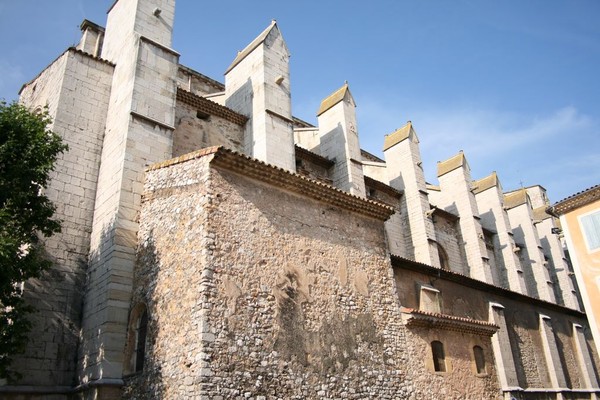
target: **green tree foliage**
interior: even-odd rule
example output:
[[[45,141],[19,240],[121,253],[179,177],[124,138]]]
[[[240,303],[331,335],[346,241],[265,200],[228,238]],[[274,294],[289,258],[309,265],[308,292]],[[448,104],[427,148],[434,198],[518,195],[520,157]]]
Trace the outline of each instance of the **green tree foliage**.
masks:
[[[9,366],[13,355],[25,350],[30,324],[26,315],[33,310],[21,299],[20,284],[30,278],[39,277],[42,271],[50,267],[50,262],[44,258],[40,238],[49,236],[60,231],[60,222],[53,218],[55,208],[51,201],[43,194],[49,180],[49,175],[59,154],[67,149],[60,137],[48,129],[50,119],[47,112],[34,113],[18,103],[7,104],[0,100],[0,378],[9,378]]]

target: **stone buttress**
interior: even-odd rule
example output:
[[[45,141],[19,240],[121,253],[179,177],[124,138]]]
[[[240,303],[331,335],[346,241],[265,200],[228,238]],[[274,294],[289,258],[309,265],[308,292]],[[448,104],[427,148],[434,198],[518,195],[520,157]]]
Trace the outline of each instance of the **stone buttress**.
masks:
[[[54,266],[39,279],[32,279],[24,283],[23,297],[37,311],[31,314],[32,328],[26,352],[16,357],[12,367],[23,376],[14,390],[28,391],[32,387],[50,388],[56,392],[70,390],[77,370],[76,361],[82,310],[83,292],[95,201],[102,143],[111,87],[114,65],[96,56],[93,51],[81,45],[69,48],[31,81],[23,86],[20,92],[20,102],[30,108],[40,110],[45,107],[53,121],[49,129],[59,134],[70,149],[59,156],[45,193],[56,207],[54,217],[62,222],[62,231],[44,240],[45,248]],[[81,26],[84,35],[91,42],[90,23],[85,21]],[[101,40],[103,30],[96,26],[94,35]]]
[[[101,56],[115,64],[105,130],[91,238],[90,258],[83,315],[82,343],[80,349],[80,377],[82,384],[92,383],[93,390],[101,391],[103,384],[120,384],[122,375],[123,354],[131,295],[135,248],[137,241],[138,215],[143,187],[143,173],[145,166],[171,157],[178,54],[170,48],[175,6],[175,0],[119,0],[114,3],[109,12]]]
[[[271,25],[243,50],[237,56],[225,73],[225,105],[250,119],[246,122],[244,152],[248,155],[282,168],[295,171],[293,127],[291,108],[290,75],[289,70],[289,52],[277,24],[274,20]]]
[[[356,117],[356,104],[347,83],[339,89],[322,101],[317,115],[319,128],[320,141],[319,154],[335,161],[332,174],[333,185],[342,190],[358,196],[365,197],[364,175],[363,175]]]
[[[459,223],[466,259],[466,266],[469,270],[464,272],[473,278],[493,284],[493,276],[490,266],[479,216],[475,196],[472,191],[470,170],[462,150],[459,154],[443,162],[438,162],[438,179],[440,184],[441,192],[437,206],[459,217]]]
[[[490,175],[474,182],[473,192],[477,202],[482,227],[494,233],[494,250],[496,254],[496,259],[499,269],[500,280],[499,285],[509,288],[514,291],[523,294],[527,293],[524,276],[520,260],[517,253],[512,230],[506,210],[504,208],[504,197],[501,185],[496,173],[495,172]]]
[[[403,191],[402,205],[403,219],[408,220],[408,224],[403,227],[409,231],[404,233],[407,240],[408,257],[424,264],[440,267],[440,262],[437,248],[435,244],[435,232],[433,223],[430,217],[430,207],[419,147],[419,141],[410,121],[405,126],[386,136],[384,142],[384,152],[387,169],[387,178],[391,186],[398,190]]]
[[[580,310],[577,292],[573,280],[570,275],[570,269],[559,236],[559,222],[545,211],[550,205],[544,188],[538,185],[526,188],[528,194],[532,204],[533,212],[533,219],[540,241],[544,255],[548,263],[547,267],[550,269],[554,281],[555,296],[558,303],[573,309]]]
[[[533,222],[533,212],[529,198],[525,189],[521,189],[504,195],[504,202],[509,218],[510,223],[513,229],[514,238],[517,246],[515,249],[519,254],[522,265],[524,269],[526,283],[529,296],[536,297],[551,302],[555,302],[555,297],[552,283],[542,249],[538,234]]]

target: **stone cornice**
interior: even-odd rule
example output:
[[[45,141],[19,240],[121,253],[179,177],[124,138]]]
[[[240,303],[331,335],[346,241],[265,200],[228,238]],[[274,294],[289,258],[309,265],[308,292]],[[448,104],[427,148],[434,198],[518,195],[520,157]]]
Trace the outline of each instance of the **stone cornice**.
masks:
[[[403,192],[396,189],[380,181],[374,179],[367,176],[364,176],[365,185],[374,189],[379,190],[393,197],[400,198]]]
[[[150,171],[212,155],[211,165],[233,171],[249,178],[258,180],[325,203],[383,221],[387,220],[394,212],[394,208],[381,203],[356,196],[318,181],[266,163],[223,147],[219,146],[202,149],[176,158],[152,165],[145,171]]]
[[[535,305],[580,318],[586,318],[585,313],[556,304],[535,298],[478,280],[465,275],[431,266],[391,254],[391,259],[392,267],[402,269],[409,270],[446,280],[467,287],[473,288],[488,293],[523,302],[529,304]]]
[[[295,154],[297,158],[305,160],[321,166],[328,169],[335,165],[334,161],[313,152],[303,148],[295,144]]]
[[[180,88],[178,87],[176,100],[196,108],[197,110],[207,114],[217,116],[244,127],[249,118],[217,103]]]
[[[548,212],[555,216],[559,216],[569,212],[577,208],[579,208],[596,201],[600,201],[600,184],[599,184],[577,193],[562,200],[558,202],[553,206],[548,208]]]
[[[467,318],[429,312],[425,311],[403,307],[401,309],[403,321],[407,327],[422,327],[434,329],[440,329],[487,336],[492,336],[499,328],[497,325],[484,321]]]

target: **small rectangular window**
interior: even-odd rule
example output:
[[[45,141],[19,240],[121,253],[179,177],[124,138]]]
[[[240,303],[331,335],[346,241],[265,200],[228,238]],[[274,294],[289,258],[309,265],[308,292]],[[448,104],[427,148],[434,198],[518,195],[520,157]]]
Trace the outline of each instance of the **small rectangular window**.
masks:
[[[441,313],[440,300],[440,291],[432,286],[421,284],[420,287],[419,310],[435,313]]]
[[[486,373],[485,364],[485,356],[482,347],[478,346],[474,346],[473,349],[475,365],[475,367],[477,374],[484,374]]]
[[[595,251],[600,249],[600,210],[592,213],[585,215],[579,217],[581,227],[586,244],[589,251]]]
[[[439,341],[433,341],[431,343],[434,371],[439,372],[446,372],[445,353],[443,344]]]

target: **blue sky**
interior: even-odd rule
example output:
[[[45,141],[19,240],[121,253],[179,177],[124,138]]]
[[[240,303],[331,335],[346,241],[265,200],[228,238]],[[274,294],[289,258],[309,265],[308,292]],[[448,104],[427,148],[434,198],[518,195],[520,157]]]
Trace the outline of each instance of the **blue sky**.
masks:
[[[505,190],[537,184],[546,187],[553,202],[600,182],[600,2],[594,0],[486,1],[380,0],[371,2],[352,0],[257,1],[239,0],[217,1],[177,0],[173,47],[182,54],[180,62],[222,82],[225,70],[237,53],[276,18],[291,52],[293,115],[312,123],[321,100],[347,81],[356,100],[361,147],[380,156],[384,136],[411,120],[419,136],[426,175],[429,181],[436,183],[436,163],[464,150],[476,180],[496,170]],[[77,43],[80,35],[79,25],[84,17],[104,26],[112,0],[0,0],[0,98],[15,99],[21,85],[32,78],[66,48]]]

